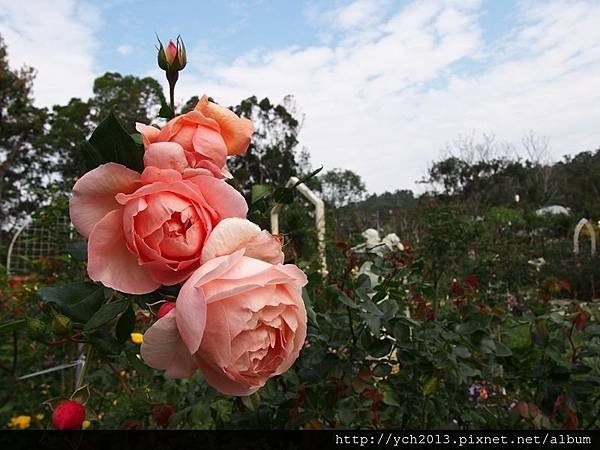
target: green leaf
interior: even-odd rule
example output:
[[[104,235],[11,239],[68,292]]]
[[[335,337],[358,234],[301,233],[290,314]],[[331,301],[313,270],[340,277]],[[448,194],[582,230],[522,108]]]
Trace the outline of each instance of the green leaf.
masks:
[[[458,334],[467,335],[474,333],[476,331],[480,330],[481,328],[479,323],[475,321],[467,321],[469,322],[464,322],[457,325],[455,329],[455,330]]]
[[[502,343],[496,342],[495,345],[495,352],[496,356],[501,357],[507,357],[512,355],[512,351],[504,345]]]
[[[67,250],[73,259],[77,261],[87,261],[87,241],[74,241],[76,242],[71,242],[67,244]]]
[[[307,315],[309,322],[318,328],[317,316],[312,306],[312,303],[310,297],[306,288],[302,288],[302,295],[307,313]]]
[[[359,308],[358,307],[354,301],[344,293],[343,292],[339,292],[338,299],[341,303],[351,308],[355,309]]]
[[[42,300],[47,303],[53,303],[66,315],[75,321],[83,323],[87,322],[96,312],[104,302],[104,292],[103,287],[87,282],[76,282],[65,285],[41,288],[36,292]]]
[[[131,365],[141,376],[145,376],[149,374],[150,370],[148,366],[146,366],[136,353],[133,352],[126,349],[125,354],[127,359]]]
[[[116,301],[116,302],[104,304],[87,322],[84,327],[84,330],[87,331],[92,330],[101,326],[111,321],[118,315],[125,311],[125,310],[130,304],[126,301]]]
[[[143,138],[141,134],[139,133],[131,133],[130,135],[134,142],[139,145],[143,145]]]
[[[370,346],[368,350],[371,356],[375,358],[381,358],[387,355],[391,352],[392,346],[392,342],[386,339],[376,341]]]
[[[112,112],[98,125],[82,149],[88,170],[92,170],[102,164],[113,162],[121,164],[133,170],[141,172],[143,169],[143,148],[139,145],[134,140],[121,125]]]
[[[400,397],[396,391],[391,385],[387,384],[380,384],[380,389],[383,395],[383,403],[389,406],[400,406]]]
[[[172,119],[174,117],[174,113],[170,106],[166,103],[163,103],[161,106],[160,111],[159,109],[158,117],[164,118],[168,120]]]
[[[324,169],[322,165],[321,167],[313,171],[301,179],[293,185],[293,188],[295,188],[299,186],[300,184],[304,183],[315,176]]]
[[[431,377],[424,383],[423,388],[423,394],[426,396],[430,395],[436,390],[438,385],[438,381],[437,377]]]
[[[290,188],[280,187],[275,190],[274,194],[274,198],[275,202],[283,204],[289,204],[293,202],[294,198],[294,191]]]
[[[19,319],[21,320],[17,320],[6,323],[0,325],[0,334],[8,333],[11,332],[16,331],[26,326],[27,321],[24,319]]]
[[[471,355],[470,351],[466,347],[462,346],[458,346],[453,348],[453,354],[460,358],[461,358],[465,359],[470,357]]]
[[[251,203],[254,204],[263,199],[270,193],[270,188],[268,185],[258,184],[252,186],[251,197]]]
[[[129,337],[134,328],[135,322],[135,314],[131,305],[130,305],[121,316],[118,321],[116,327],[116,338],[119,343],[124,343]]]
[[[257,392],[253,394],[248,396],[241,397],[242,401],[242,402],[246,408],[253,412],[257,410],[260,404],[260,394]]]

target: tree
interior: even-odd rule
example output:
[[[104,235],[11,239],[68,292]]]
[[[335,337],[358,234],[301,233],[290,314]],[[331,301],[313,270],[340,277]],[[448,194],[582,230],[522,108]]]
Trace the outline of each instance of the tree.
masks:
[[[359,175],[350,170],[337,168],[328,171],[320,177],[321,187],[321,191],[323,195],[323,199],[332,206],[338,208],[348,204],[358,202],[364,199],[366,192],[366,188],[364,183]]]
[[[161,85],[158,81],[150,77],[141,78],[130,75],[124,76],[118,73],[108,72],[95,80],[93,90],[94,95],[89,102],[91,109],[91,121],[97,124],[112,110],[129,132],[135,132],[135,122],[150,123],[158,115],[161,105],[165,103],[165,99]]]
[[[17,70],[11,70],[8,64],[6,46],[0,36],[0,211],[0,226],[5,228],[13,224],[23,215],[36,209],[43,198],[43,188],[49,181],[46,176],[50,162],[46,155],[37,144],[37,140],[43,136],[47,110],[34,107],[32,95],[32,82],[34,78],[34,70],[28,66]]]
[[[273,105],[267,97],[259,101],[254,95],[244,100],[233,109],[238,115],[249,118],[253,121],[256,130],[251,144],[246,154],[242,157],[232,158],[229,163],[230,170],[235,174],[235,180],[239,187],[245,194],[249,193],[253,185],[260,184],[276,187],[284,186],[292,176],[296,176],[300,174],[299,162],[301,154],[297,137],[302,123],[293,113],[293,100],[291,96],[286,97],[281,104]]]

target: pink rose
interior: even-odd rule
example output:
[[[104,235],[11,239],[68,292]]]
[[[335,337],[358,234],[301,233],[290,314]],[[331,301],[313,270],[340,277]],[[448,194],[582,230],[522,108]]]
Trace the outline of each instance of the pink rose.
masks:
[[[207,260],[184,284],[177,299],[176,306],[147,330],[141,350],[142,357],[149,366],[165,370],[165,376],[173,378],[189,377],[197,368],[201,369],[207,382],[220,392],[229,395],[249,395],[264,385],[268,379],[287,371],[297,358],[306,337],[306,312],[300,291],[307,281],[305,274],[294,265],[283,265],[280,242],[247,220],[225,219],[217,225],[207,240],[203,254],[220,255]]]
[[[227,183],[212,176],[195,172],[184,173],[168,168],[147,167],[142,174],[115,163],[107,163],[87,173],[75,183],[70,201],[70,217],[75,227],[83,236],[88,237],[88,273],[91,279],[122,292],[140,294],[151,292],[162,285],[173,285],[185,280],[199,267],[201,253],[207,238],[219,220],[230,217],[245,217],[248,209],[244,198]]]
[[[202,167],[215,172],[221,171],[227,177],[228,173],[225,168],[227,155],[244,154],[250,143],[254,130],[251,120],[239,117],[228,109],[208,101],[207,97],[203,96],[199,101],[194,110],[172,119],[160,130],[152,126],[137,123],[136,128],[142,135],[144,144],[147,150],[151,144],[159,142],[171,142],[180,145],[185,154],[189,167],[194,168]]]

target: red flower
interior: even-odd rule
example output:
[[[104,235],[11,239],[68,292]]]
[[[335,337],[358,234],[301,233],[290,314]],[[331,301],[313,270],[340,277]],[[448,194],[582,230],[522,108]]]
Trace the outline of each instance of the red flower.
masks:
[[[474,288],[476,288],[478,285],[478,280],[477,276],[473,275],[470,275],[466,277],[465,282],[470,286]]]
[[[61,402],[54,411],[52,417],[52,422],[54,427],[61,430],[68,430],[81,429],[85,416],[85,408],[81,403],[71,400],[66,400]]]
[[[175,407],[169,404],[165,405],[155,405],[152,410],[152,416],[155,422],[160,426],[164,427],[168,426],[170,416],[175,412]]]

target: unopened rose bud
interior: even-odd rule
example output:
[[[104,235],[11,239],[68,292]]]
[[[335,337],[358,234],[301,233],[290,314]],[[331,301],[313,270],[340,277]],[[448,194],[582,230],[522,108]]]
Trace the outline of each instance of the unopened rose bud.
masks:
[[[175,302],[166,302],[162,304],[157,313],[158,319],[160,319],[166,315],[168,313],[174,308],[175,308],[176,304]]]
[[[185,67],[187,63],[187,57],[184,43],[182,39],[178,37],[175,44],[171,39],[165,48],[159,38],[159,45],[157,58],[159,67],[167,72],[167,78],[171,73],[171,76]]]
[[[178,50],[176,45],[174,44],[172,40],[170,40],[165,52],[167,62],[170,66],[174,61],[178,54]]]
[[[81,429],[85,418],[85,407],[79,402],[71,400],[65,400],[58,405],[54,411],[52,417],[52,423],[55,428],[61,430],[70,430]]]
[[[52,324],[52,331],[58,335],[65,334],[69,333],[72,328],[72,324],[71,320],[67,317],[58,313],[53,319]]]

